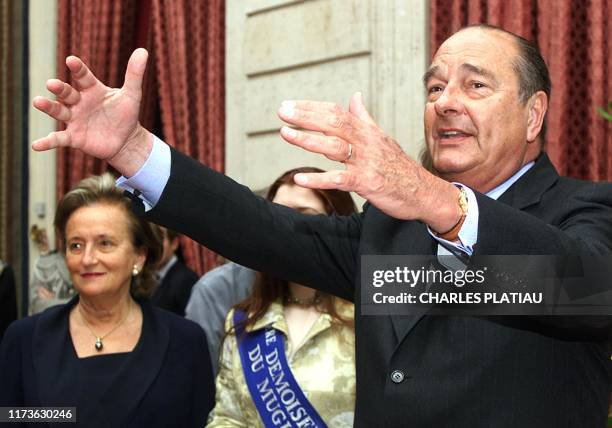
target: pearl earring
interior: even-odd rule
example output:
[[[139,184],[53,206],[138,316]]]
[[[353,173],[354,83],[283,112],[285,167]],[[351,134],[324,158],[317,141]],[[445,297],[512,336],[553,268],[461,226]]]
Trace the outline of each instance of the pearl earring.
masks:
[[[139,269],[137,265],[134,265],[133,267],[132,274],[133,276],[137,276],[139,273]]]

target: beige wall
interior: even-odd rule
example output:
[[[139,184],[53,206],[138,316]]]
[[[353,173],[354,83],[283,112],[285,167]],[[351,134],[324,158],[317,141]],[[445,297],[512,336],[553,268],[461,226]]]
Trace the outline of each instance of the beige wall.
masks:
[[[226,6],[227,40],[226,48],[227,110],[226,145],[227,174],[254,189],[265,187],[279,174],[292,167],[310,165],[331,169],[339,165],[320,156],[307,153],[283,142],[277,134],[281,123],[275,114],[283,99],[310,99],[332,101],[347,106],[350,96],[356,91],[362,91],[367,105],[377,122],[391,135],[395,137],[409,154],[416,156],[423,140],[422,112],[424,100],[421,78],[427,64],[427,0],[232,0]]]
[[[45,87],[46,80],[56,75],[56,50],[57,8],[55,0],[30,0],[29,9],[29,74],[29,90],[32,98],[37,95],[49,94]],[[35,224],[48,230],[51,246],[54,242],[53,219],[55,210],[56,158],[55,150],[39,153],[30,150],[29,163],[29,217],[30,225]],[[29,133],[30,141],[40,138],[55,130],[55,121],[34,109],[30,103],[29,120]],[[30,243],[30,272],[38,253],[37,249]],[[38,211],[44,207],[44,216],[40,217]]]
[[[425,95],[419,80],[427,65],[427,0],[233,0],[227,2],[227,44],[226,48],[227,96],[227,171],[229,175],[255,189],[265,187],[285,169],[302,165],[313,165],[328,169],[337,168],[336,164],[316,155],[306,153],[283,142],[277,134],[281,123],[275,114],[283,99],[311,99],[332,101],[346,105],[354,91],[362,91],[366,102],[374,117],[389,134],[395,137],[409,154],[415,157],[422,142],[422,108]],[[30,95],[46,94],[45,81],[55,75],[56,47],[56,0],[30,0]],[[30,198],[29,209],[30,223],[45,227],[50,235],[50,243],[54,242],[52,221],[55,208],[55,151],[42,153],[30,152]],[[31,108],[29,122],[31,141],[55,130],[54,121]],[[44,217],[39,217],[36,208],[44,206]],[[31,247],[31,262],[38,256],[37,251]]]

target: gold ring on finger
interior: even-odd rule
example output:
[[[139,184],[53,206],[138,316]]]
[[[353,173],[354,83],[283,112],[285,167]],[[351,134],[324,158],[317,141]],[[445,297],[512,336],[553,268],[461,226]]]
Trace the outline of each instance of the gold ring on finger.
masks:
[[[353,152],[353,147],[351,143],[348,143],[348,151],[347,155],[343,161],[342,162],[344,163],[348,161],[352,158]]]

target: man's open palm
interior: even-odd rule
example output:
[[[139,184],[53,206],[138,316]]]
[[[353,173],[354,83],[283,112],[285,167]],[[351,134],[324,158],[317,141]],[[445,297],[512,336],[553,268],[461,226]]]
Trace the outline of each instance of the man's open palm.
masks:
[[[138,121],[139,111],[142,94],[141,88],[148,55],[145,49],[136,49],[129,60],[122,89],[110,88],[100,82],[79,58],[71,56],[66,59],[66,64],[70,71],[73,81],[73,86],[56,79],[47,80],[47,88],[57,97],[57,101],[44,97],[34,97],[33,104],[37,109],[66,124],[66,131],[51,132],[48,136],[32,142],[33,150],[42,151],[62,146],[80,149],[87,154],[97,158],[112,161],[141,130]]]

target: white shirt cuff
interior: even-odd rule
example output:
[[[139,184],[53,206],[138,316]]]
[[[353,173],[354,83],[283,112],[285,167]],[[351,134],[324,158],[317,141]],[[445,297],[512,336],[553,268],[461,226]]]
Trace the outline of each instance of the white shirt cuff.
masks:
[[[128,178],[122,176],[116,180],[116,186],[137,195],[143,202],[145,206],[145,211],[152,209],[158,202],[170,176],[171,160],[171,154],[169,146],[154,135],[152,150],[144,164],[132,177]]]

